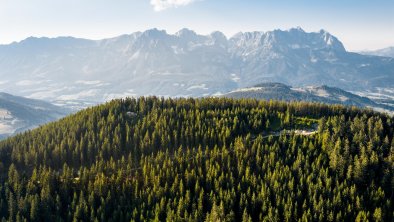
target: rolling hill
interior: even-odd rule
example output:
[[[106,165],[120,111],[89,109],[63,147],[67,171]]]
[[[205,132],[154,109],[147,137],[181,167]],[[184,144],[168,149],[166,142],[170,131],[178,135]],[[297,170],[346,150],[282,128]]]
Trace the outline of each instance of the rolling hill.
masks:
[[[384,114],[349,107],[295,102],[261,101],[249,99],[236,100],[225,98],[179,99],[138,98],[112,101],[106,104],[87,109],[65,118],[0,142],[0,216],[2,220],[57,221],[277,221],[295,220],[316,221],[393,221],[393,196],[394,119]]]
[[[5,93],[0,93],[0,140],[6,137],[26,130],[31,129],[49,122],[57,120],[72,112],[65,108],[59,107],[43,101],[31,99],[15,96]]]
[[[345,91],[335,87],[330,87],[325,85],[321,86],[310,86],[294,88],[280,83],[263,83],[254,86],[235,90],[225,94],[222,96],[233,98],[250,98],[268,100],[297,101],[303,101],[316,102],[330,104],[339,104],[351,106],[355,106],[365,108],[369,107],[378,110],[385,110],[390,112],[394,111],[394,107],[384,104],[377,103],[366,97],[362,97],[358,95]]]

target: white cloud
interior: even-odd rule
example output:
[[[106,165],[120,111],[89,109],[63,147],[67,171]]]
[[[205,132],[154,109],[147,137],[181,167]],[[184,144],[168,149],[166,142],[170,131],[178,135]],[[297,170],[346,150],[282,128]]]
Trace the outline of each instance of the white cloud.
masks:
[[[197,0],[151,0],[150,2],[152,6],[153,6],[155,11],[159,11],[166,10],[166,9],[175,7],[184,6],[196,1]]]

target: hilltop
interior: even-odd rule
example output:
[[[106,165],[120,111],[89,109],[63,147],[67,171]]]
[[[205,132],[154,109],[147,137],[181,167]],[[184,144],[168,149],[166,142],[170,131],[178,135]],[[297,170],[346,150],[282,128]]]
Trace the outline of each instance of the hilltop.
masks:
[[[392,221],[392,190],[394,142],[393,138],[394,118],[368,110],[339,106],[294,102],[260,101],[248,99],[237,100],[223,98],[177,99],[140,98],[114,101],[84,110],[60,120],[0,142],[0,214],[3,219],[16,220],[47,221],[95,220],[100,221],[181,221],[281,221],[290,220],[325,221],[329,220],[346,221],[363,220]]]

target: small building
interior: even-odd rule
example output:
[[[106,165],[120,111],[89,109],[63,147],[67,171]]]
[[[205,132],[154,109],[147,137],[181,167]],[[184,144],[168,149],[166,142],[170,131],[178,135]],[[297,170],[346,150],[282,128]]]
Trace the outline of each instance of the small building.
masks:
[[[129,111],[125,114],[129,117],[135,117],[138,115],[134,112]]]

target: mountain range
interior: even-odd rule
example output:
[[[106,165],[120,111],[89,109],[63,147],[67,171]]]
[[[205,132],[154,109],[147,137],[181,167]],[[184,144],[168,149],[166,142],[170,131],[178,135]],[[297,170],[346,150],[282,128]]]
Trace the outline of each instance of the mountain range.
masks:
[[[19,42],[0,46],[0,90],[31,98],[48,100],[56,104],[76,108],[84,107],[118,97],[147,95],[170,96],[193,96],[197,97],[222,94],[240,88],[248,87],[263,82],[279,82],[297,87],[313,85],[328,85],[360,93],[374,93],[378,89],[392,90],[394,83],[394,58],[366,55],[346,51],[342,43],[334,36],[324,30],[317,32],[306,32],[299,27],[288,30],[277,30],[265,32],[249,32],[239,33],[230,38],[217,31],[205,36],[188,29],[183,29],[174,34],[169,34],[165,31],[153,29],[101,40],[89,40],[70,37],[44,38],[31,37]]]
[[[43,101],[33,99],[29,99],[4,93],[0,93],[0,139],[7,137],[26,130],[34,128],[38,126],[49,122],[54,121],[70,113],[70,110],[60,107],[51,104]]]
[[[330,87],[325,85],[319,86],[313,86],[299,87],[295,88],[281,83],[261,83],[263,84],[258,84],[252,87],[248,87],[232,91],[223,95],[224,97],[237,98],[249,98],[267,100],[297,101],[303,101],[316,102],[330,104],[340,104],[350,106],[355,106],[365,108],[373,108],[376,110],[392,112],[394,111],[394,107],[384,104],[378,103],[366,97],[364,97],[351,93],[335,87]]]

